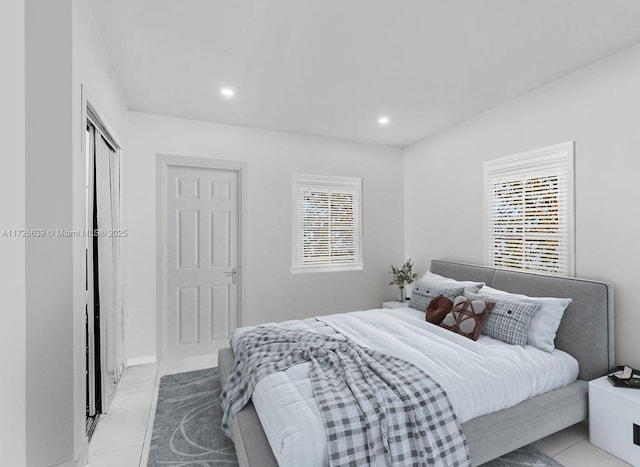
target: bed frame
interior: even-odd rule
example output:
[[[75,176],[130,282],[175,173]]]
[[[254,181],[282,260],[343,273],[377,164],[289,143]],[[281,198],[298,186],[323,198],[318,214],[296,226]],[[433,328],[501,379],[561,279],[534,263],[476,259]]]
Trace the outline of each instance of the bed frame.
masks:
[[[432,260],[430,270],[434,273],[460,280],[481,281],[492,287],[507,291],[531,296],[568,297],[574,299],[566,310],[556,336],[556,347],[572,355],[580,364],[578,380],[569,385],[526,400],[515,406],[469,420],[461,425],[467,440],[473,466],[479,465],[586,419],[588,415],[588,381],[604,375],[614,364],[613,288],[606,283],[596,281],[503,270],[490,267],[447,261]],[[235,415],[233,426],[233,437],[240,466],[263,467],[278,466],[252,402]],[[230,348],[220,350],[218,357],[221,383],[224,384],[233,367],[234,355]]]

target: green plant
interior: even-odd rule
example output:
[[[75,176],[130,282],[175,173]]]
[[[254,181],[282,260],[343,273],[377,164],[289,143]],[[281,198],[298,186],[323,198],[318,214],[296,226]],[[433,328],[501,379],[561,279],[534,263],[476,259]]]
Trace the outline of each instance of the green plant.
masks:
[[[418,274],[412,272],[413,264],[411,259],[409,259],[399,268],[392,266],[391,267],[390,275],[391,273],[393,280],[388,285],[396,285],[400,288],[404,288],[405,284],[411,284]]]

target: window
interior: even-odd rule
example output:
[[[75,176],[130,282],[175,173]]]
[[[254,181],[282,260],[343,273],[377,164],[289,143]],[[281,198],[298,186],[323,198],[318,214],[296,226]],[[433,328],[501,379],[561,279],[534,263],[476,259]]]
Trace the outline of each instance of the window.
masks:
[[[292,273],[349,270],[362,270],[361,204],[362,182],[361,178],[305,175],[295,174],[293,178],[293,231]]]
[[[486,222],[486,262],[492,266],[562,275],[574,275],[574,258],[573,141],[512,156],[485,162],[484,167]]]

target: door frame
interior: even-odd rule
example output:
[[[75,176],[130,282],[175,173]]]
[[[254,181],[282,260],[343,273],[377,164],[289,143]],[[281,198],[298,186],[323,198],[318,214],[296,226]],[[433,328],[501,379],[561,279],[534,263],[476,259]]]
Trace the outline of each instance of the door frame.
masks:
[[[169,167],[178,167],[235,171],[238,176],[238,277],[238,299],[237,322],[240,326],[244,326],[243,315],[243,306],[246,301],[246,277],[245,273],[246,257],[246,240],[244,219],[246,215],[246,185],[245,181],[246,171],[246,166],[244,162],[165,154],[157,154],[156,165],[156,294],[157,305],[156,310],[156,348],[158,361],[163,362],[167,357],[167,305],[166,301],[167,273],[167,236],[165,231],[167,202],[167,176]]]

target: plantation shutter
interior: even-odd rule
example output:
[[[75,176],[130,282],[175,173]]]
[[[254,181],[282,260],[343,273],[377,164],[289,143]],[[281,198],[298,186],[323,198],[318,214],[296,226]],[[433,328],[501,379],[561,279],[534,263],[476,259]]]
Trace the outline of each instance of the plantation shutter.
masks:
[[[514,156],[491,161],[485,163],[485,192],[487,219],[487,247],[488,264],[498,267],[547,273],[559,275],[570,275],[574,274],[573,236],[573,143],[565,143]]]
[[[292,272],[303,272],[354,269],[362,269],[361,236],[361,178],[294,175],[294,237]]]

